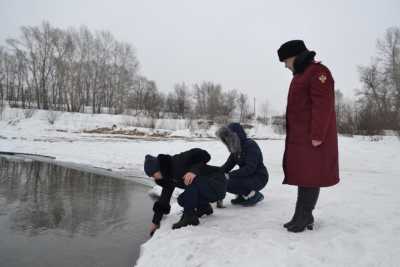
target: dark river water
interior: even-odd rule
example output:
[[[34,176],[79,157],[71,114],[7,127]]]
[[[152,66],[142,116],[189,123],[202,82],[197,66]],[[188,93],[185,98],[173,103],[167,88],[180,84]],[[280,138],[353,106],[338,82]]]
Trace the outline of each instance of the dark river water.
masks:
[[[148,226],[151,221],[152,203],[147,194],[148,188],[137,183],[120,179],[92,174],[37,161],[6,159],[0,156],[0,267],[29,267],[54,266],[60,267],[101,266],[134,266],[139,254],[140,245],[148,239]]]

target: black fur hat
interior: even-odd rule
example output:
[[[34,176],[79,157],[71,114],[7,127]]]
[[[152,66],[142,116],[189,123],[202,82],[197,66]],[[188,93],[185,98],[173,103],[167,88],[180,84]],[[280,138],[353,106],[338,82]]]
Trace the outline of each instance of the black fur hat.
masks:
[[[291,57],[296,56],[305,51],[309,51],[308,50],[305,45],[304,41],[300,40],[293,40],[286,42],[280,46],[282,47],[278,49],[277,53],[278,52],[279,59],[281,62]]]
[[[146,155],[145,157],[144,168],[145,173],[150,177],[155,173],[158,171],[160,171],[160,166],[159,161],[157,158],[150,155]]]

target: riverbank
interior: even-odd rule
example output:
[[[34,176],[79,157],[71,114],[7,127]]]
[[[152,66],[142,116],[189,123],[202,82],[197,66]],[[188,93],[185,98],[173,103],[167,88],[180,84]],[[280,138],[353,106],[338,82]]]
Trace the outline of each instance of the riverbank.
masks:
[[[225,209],[215,209],[214,215],[201,219],[199,227],[189,227],[174,231],[170,228],[180,217],[180,208],[174,202],[171,214],[163,221],[161,227],[152,238],[144,244],[137,266],[219,266],[396,266],[400,260],[400,250],[397,245],[400,241],[400,196],[397,191],[400,186],[400,143],[397,137],[339,137],[339,150],[341,183],[334,187],[323,189],[315,212],[316,222],[316,230],[297,234],[288,233],[281,225],[291,217],[295,204],[296,192],[294,187],[281,185],[283,174],[281,166],[282,155],[284,147],[284,136],[257,141],[263,151],[265,163],[270,174],[269,183],[263,191],[265,200],[253,208],[232,207],[229,202],[231,195],[227,196]],[[221,165],[229,154],[226,148],[218,140],[207,138],[194,138],[158,140],[130,139],[81,133],[67,127],[73,119],[58,122],[68,128],[63,132],[57,131],[51,126],[44,129],[38,118],[13,125],[0,121],[1,132],[0,151],[6,151],[41,154],[54,157],[58,160],[108,169],[129,177],[143,177],[143,159],[146,154],[168,153],[173,154],[195,147],[207,149],[212,157],[210,164]],[[115,121],[111,117],[106,119],[107,123]],[[77,123],[84,121],[76,118]]]

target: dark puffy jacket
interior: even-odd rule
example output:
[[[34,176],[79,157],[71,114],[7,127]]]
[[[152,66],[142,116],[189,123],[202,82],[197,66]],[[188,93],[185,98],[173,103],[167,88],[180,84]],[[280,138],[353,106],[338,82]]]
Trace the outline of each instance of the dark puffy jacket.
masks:
[[[159,200],[155,202],[153,208],[154,214],[152,223],[159,224],[164,214],[169,214],[170,210],[170,200],[175,187],[184,189],[185,185],[183,181],[183,176],[188,172],[192,172],[197,175],[195,179],[209,179],[211,184],[209,185],[217,192],[215,192],[221,200],[225,196],[226,190],[226,183],[224,175],[220,168],[208,165],[207,164],[211,158],[208,152],[199,148],[195,148],[175,155],[158,154],[157,158],[159,161],[161,174],[163,178],[155,182],[162,187],[162,192]],[[215,177],[218,181],[215,184]]]
[[[225,173],[229,173],[230,179],[241,179],[257,177],[266,183],[268,180],[268,172],[263,162],[263,156],[261,151],[257,143],[253,139],[248,138],[242,126],[238,123],[230,123],[225,131],[218,131],[221,132],[216,134],[223,140],[233,140],[232,136],[228,135],[236,134],[240,142],[230,142],[226,143],[231,152],[234,151],[229,157],[223,166],[221,167]],[[235,167],[236,163],[240,167],[238,170],[230,171]]]

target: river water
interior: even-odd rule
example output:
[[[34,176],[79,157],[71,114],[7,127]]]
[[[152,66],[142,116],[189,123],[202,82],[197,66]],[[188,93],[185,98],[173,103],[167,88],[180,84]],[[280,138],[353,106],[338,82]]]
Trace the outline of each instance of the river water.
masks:
[[[148,226],[151,221],[152,202],[147,194],[148,188],[135,182],[111,177],[97,175],[52,164],[26,159],[0,157],[0,267],[51,266],[65,267],[108,266],[133,266],[138,258],[140,245],[148,239]]]

